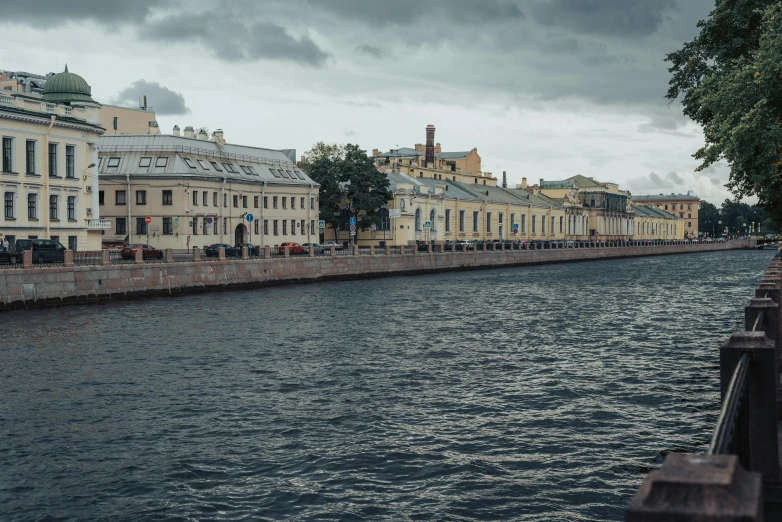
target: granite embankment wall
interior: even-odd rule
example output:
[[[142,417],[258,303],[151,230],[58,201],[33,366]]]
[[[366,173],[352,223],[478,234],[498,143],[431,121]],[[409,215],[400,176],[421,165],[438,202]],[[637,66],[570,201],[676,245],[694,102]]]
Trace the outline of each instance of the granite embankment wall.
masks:
[[[683,245],[633,246],[604,248],[438,253],[412,253],[389,255],[330,256],[189,262],[122,264],[89,266],[14,268],[0,270],[0,311],[24,308],[34,308],[150,296],[170,296],[199,292],[232,289],[244,289],[275,285],[329,280],[352,279],[439,272],[644,256],[680,254],[749,248],[749,241],[736,240],[724,243]]]

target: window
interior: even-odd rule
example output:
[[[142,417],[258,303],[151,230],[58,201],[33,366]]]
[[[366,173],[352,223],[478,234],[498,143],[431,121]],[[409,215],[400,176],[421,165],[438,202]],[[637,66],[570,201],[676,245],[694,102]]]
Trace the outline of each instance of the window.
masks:
[[[193,217],[192,222],[192,234],[194,235],[198,235],[198,219],[197,217]]]
[[[279,178],[281,177],[280,172],[275,169],[269,169],[273,176],[277,178]]]
[[[264,220],[263,225],[263,233],[264,235],[268,235],[269,234],[268,227],[268,220]]]
[[[242,196],[242,207],[244,208],[248,208],[248,197],[246,196]]]
[[[195,191],[194,189],[192,196],[192,203],[194,206],[198,206],[198,191]]]
[[[305,199],[306,198],[302,197],[300,199],[300,207],[301,209],[305,209]]]
[[[666,203],[664,206],[665,211],[666,210],[668,210],[668,206]]]
[[[388,209],[384,208],[380,208],[378,213],[380,220],[380,224],[377,230],[384,231],[390,231],[390,218]]]
[[[232,164],[228,163],[222,163],[226,171],[227,172],[234,173],[236,172],[233,167]]]
[[[14,219],[14,192],[6,192],[4,195],[4,215],[6,219]]]
[[[687,205],[687,210],[692,210],[692,205],[690,204]]]
[[[688,219],[691,219],[692,215],[691,217],[691,213],[688,213]]]
[[[464,233],[465,231],[465,211],[460,209],[459,214],[459,233]]]
[[[291,197],[291,209],[294,210],[295,208],[295,197]]]
[[[196,168],[196,167],[190,158],[184,157],[183,158],[183,159],[187,166],[191,169],[195,170]]]
[[[313,209],[314,209],[314,206],[315,198],[310,198],[310,208]]]
[[[2,172],[12,172],[13,168],[13,138],[7,137],[2,137]]]
[[[286,209],[287,207],[287,197],[284,196],[280,199],[282,199],[282,209]]]
[[[478,234],[479,230],[479,212],[474,210],[473,215],[473,232]]]
[[[419,208],[415,210],[414,221],[414,228],[417,232],[422,230],[421,215],[421,209]]]
[[[76,221],[76,196],[67,196],[67,217],[69,221]]]
[[[278,198],[279,197],[275,196],[273,198],[273,208],[276,209],[278,208]]]
[[[115,218],[116,226],[116,234],[118,235],[122,235],[126,234],[126,218]]]
[[[224,193],[223,196],[223,206],[226,207],[227,207],[227,194]]]
[[[210,170],[208,164],[204,161],[200,159],[196,160],[203,170]]]
[[[136,193],[136,204],[139,205],[146,205],[146,191],[144,190],[137,190]]]
[[[300,223],[300,228],[299,233],[303,235],[305,232],[305,220],[301,220]]]
[[[213,234],[216,235],[218,234],[218,218],[215,217],[213,223]]]
[[[263,199],[263,207],[264,209],[268,208],[268,197],[264,196]]]
[[[445,213],[445,230],[446,234],[451,232],[451,225],[450,220],[451,210],[446,208]]]
[[[233,198],[233,206],[234,208],[238,208],[238,195],[234,195]]]
[[[36,166],[35,156],[36,150],[36,141],[32,140],[26,140],[26,174],[35,174]]]
[[[545,234],[546,232],[546,216],[541,216],[541,234]]]
[[[203,218],[202,221],[202,231],[204,235],[208,235],[209,231],[209,218]]]
[[[152,158],[150,157],[141,157],[139,163],[139,167],[143,167],[147,168],[151,166],[151,162]]]
[[[50,195],[50,199],[49,204],[50,205],[49,212],[50,221],[59,221],[58,212],[58,195]]]
[[[525,218],[528,217],[524,214],[522,214],[521,219],[521,231],[522,233],[526,233],[526,223],[527,219]]]
[[[163,217],[163,221],[162,234],[165,235],[169,235],[173,234],[173,230],[172,219],[171,217]]]
[[[274,220],[273,223],[273,233],[276,237],[278,234],[278,220]]]
[[[104,205],[104,199],[105,201],[104,192],[103,190],[99,191],[99,205],[102,206]]]
[[[315,232],[315,228],[314,224],[315,224],[314,220],[311,220],[310,223],[310,232],[314,234]]]
[[[486,232],[487,234],[491,234],[492,230],[491,231],[492,217],[492,213],[487,211],[486,216]]]
[[[49,150],[49,162],[48,169],[50,177],[58,177],[57,163],[58,149],[58,144],[54,143],[50,143],[48,146]]]
[[[213,192],[213,206],[216,207],[218,206],[218,194],[217,192]]]
[[[115,191],[115,204],[118,205],[125,205],[126,203],[126,192],[123,190],[119,190]]]
[[[165,205],[172,205],[173,203],[173,199],[172,190],[163,190],[162,193],[162,204]]]
[[[222,172],[222,170],[216,162],[212,161],[210,161],[210,163],[214,169],[218,172]]]
[[[139,235],[146,235],[147,233],[147,224],[144,217],[137,217],[136,220],[136,234]]]
[[[37,194],[32,193],[28,195],[28,219],[37,219]]]
[[[510,216],[510,223],[511,233],[513,230],[515,225],[516,215],[515,213],[511,213]]]
[[[288,171],[280,169],[279,171],[283,178],[291,179],[290,178],[290,171]]]
[[[155,167],[158,168],[163,168],[167,167],[168,157],[157,157],[155,161]]]
[[[203,191],[202,194],[202,200],[203,206],[208,206],[208,193],[207,191]]]
[[[255,220],[254,223],[254,232],[256,235],[259,234],[259,220]]]
[[[259,203],[260,197],[258,196],[254,196],[253,202],[254,204],[254,208],[259,208]]]
[[[683,204],[680,204],[680,208],[678,209],[683,210]]]
[[[559,232],[562,233],[563,231],[563,218],[564,217],[560,216],[559,227]],[[552,226],[553,228],[553,225]]]
[[[242,165],[240,165],[241,170],[246,174],[251,175],[255,174],[252,170],[252,168],[248,166]]]
[[[287,220],[282,220],[282,235],[287,235]]]
[[[304,180],[306,179],[302,172],[297,170],[294,172],[299,179]]]
[[[110,157],[107,164],[107,168],[116,168],[119,166],[120,162],[120,158],[118,157]]]
[[[531,217],[531,230],[532,234],[535,234],[536,232],[536,215],[533,214]]]

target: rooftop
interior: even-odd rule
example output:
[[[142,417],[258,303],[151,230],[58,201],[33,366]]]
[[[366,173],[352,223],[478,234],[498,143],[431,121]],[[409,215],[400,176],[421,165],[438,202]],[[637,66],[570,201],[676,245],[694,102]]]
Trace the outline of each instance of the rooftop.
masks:
[[[666,194],[650,195],[634,195],[633,198],[636,201],[699,201],[699,197],[692,195],[680,194],[676,194],[672,193],[667,195]]]

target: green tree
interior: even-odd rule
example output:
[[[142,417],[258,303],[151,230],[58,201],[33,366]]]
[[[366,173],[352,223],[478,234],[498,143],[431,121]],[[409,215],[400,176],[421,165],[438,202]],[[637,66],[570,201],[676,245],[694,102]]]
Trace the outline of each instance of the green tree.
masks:
[[[346,211],[356,218],[358,227],[363,230],[382,223],[378,210],[392,198],[388,178],[376,169],[371,158],[356,144],[338,145],[319,142],[305,153],[302,168],[315,181],[320,184],[319,204],[320,218],[336,230],[341,230],[345,219]]]
[[[701,199],[699,206],[698,221],[698,230],[711,235],[713,230],[716,236],[722,231],[718,223],[721,218],[719,209],[714,205]]]
[[[782,6],[778,0],[722,0],[717,3],[707,20],[699,22],[700,34],[692,41],[667,56],[672,76],[667,96],[671,100],[681,99],[684,113],[703,127],[706,144],[693,155],[701,161],[698,171],[725,159],[730,166],[730,178],[727,186],[737,198],[754,195],[776,223],[782,223],[782,97]]]

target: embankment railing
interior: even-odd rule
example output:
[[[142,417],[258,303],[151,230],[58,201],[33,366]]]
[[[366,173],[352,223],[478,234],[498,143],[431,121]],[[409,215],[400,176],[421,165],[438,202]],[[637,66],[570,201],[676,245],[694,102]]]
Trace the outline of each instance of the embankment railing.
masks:
[[[780,326],[782,322],[782,261],[777,257],[772,262],[745,308],[744,330],[735,332],[720,347],[720,378],[722,405],[706,454],[669,454],[661,468],[650,473],[632,499],[626,511],[625,520],[629,522],[680,521],[741,521],[782,520],[782,488],[780,469],[778,419],[782,419],[781,408],[782,389],[779,373],[782,348],[780,341]]]

